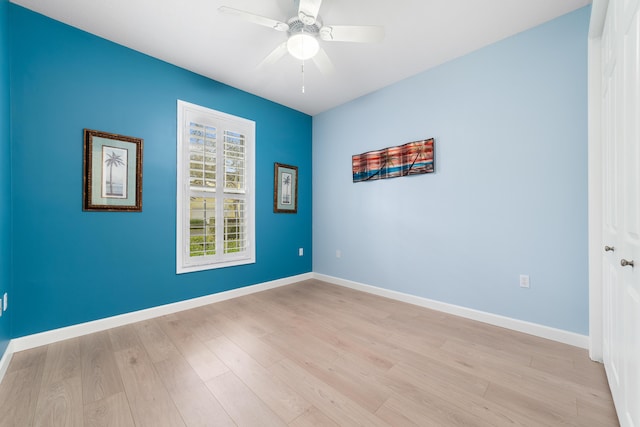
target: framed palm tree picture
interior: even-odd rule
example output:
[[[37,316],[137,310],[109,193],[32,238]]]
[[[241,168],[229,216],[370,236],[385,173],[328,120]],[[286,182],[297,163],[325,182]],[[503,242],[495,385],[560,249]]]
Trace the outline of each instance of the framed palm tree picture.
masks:
[[[143,140],[139,138],[131,137],[88,129],[84,129],[83,184],[83,211],[119,211],[142,212],[142,162]]]
[[[279,163],[275,163],[274,172],[274,212],[279,213],[297,213],[298,179],[298,167]]]

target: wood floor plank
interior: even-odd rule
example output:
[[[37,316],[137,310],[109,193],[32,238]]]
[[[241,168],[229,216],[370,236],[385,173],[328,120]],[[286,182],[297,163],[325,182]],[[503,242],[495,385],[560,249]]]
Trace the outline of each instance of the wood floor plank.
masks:
[[[370,426],[387,426],[389,425],[335,389],[314,376],[305,369],[288,359],[284,359],[270,369],[282,380],[290,384],[310,403],[339,425]]]
[[[163,316],[156,319],[162,330],[174,343],[178,342],[194,340],[193,322],[181,313],[175,313]]]
[[[568,361],[566,358],[562,358],[555,356],[548,356],[544,358],[539,356],[536,356],[531,367],[537,370],[566,380],[569,382],[586,387],[594,387],[598,388],[609,385],[608,384],[605,376],[590,376],[584,375],[584,370],[578,369],[574,369],[572,360]]]
[[[246,310],[246,305],[241,298],[234,298],[236,299],[227,300],[216,306],[216,312],[225,316],[234,322],[234,324],[241,326],[246,331],[256,337],[260,337],[272,331],[272,329],[265,327],[266,324],[255,319],[255,315],[250,310]]]
[[[236,426],[234,423],[208,389],[193,367],[181,356],[174,356],[168,359],[154,363],[155,368],[187,426],[205,426],[213,424],[217,426]]]
[[[45,362],[42,383],[46,386],[66,379],[75,377],[80,378],[81,374],[80,339],[76,338],[68,340],[53,343],[48,346]]]
[[[195,336],[204,342],[222,335],[222,333],[216,326],[214,320],[215,313],[212,309],[213,305],[207,305],[190,310],[186,310],[175,314],[180,321],[186,321],[187,326]]]
[[[338,425],[316,408],[312,406],[297,418],[288,424],[291,427],[338,427]]]
[[[206,385],[227,412],[239,427],[248,426],[277,427],[286,426],[286,423],[280,418],[260,399],[232,372],[228,372],[208,381]],[[251,407],[251,411],[246,409]]]
[[[7,374],[24,369],[44,368],[44,362],[48,350],[48,346],[40,346],[27,350],[18,352],[14,354],[7,370]]]
[[[180,353],[173,343],[162,330],[157,319],[152,319],[145,321],[136,323],[132,325],[145,348],[147,353],[153,362],[160,361]]]
[[[157,362],[153,364],[158,374],[166,389],[171,393],[175,393],[184,388],[190,388],[203,382],[196,372],[192,367],[182,356],[176,355],[164,360]]]
[[[399,406],[393,398],[388,399],[375,413],[378,417],[392,426],[397,427],[422,427],[420,425],[413,421],[406,414],[406,408]],[[429,424],[422,424],[422,426],[427,426]]]
[[[450,337],[440,346],[440,349],[452,354],[463,356],[467,359],[475,360],[484,364],[499,365],[503,369],[506,367],[516,370],[531,366],[532,358],[530,354],[524,355],[516,354],[495,348],[487,343],[473,343]]]
[[[442,347],[445,353],[435,356],[439,359],[457,362],[457,366],[461,369],[497,384],[517,390],[539,400],[557,404],[562,404],[569,408],[573,408],[577,397],[582,396],[592,399],[595,404],[599,401],[606,405],[610,398],[610,393],[604,385],[594,388],[581,384],[585,381],[576,382],[568,381],[562,377],[554,375],[542,370],[527,366],[523,366],[508,360],[503,357],[498,358],[491,353],[487,353],[475,344],[467,346],[459,342],[453,346],[448,344]]]
[[[303,333],[314,337],[333,348],[337,350],[340,354],[338,358],[348,354],[360,359],[364,363],[373,365],[378,368],[384,370],[388,370],[393,366],[393,362],[386,358],[381,357],[377,352],[373,351],[366,345],[358,343],[351,339],[340,330],[332,330],[328,328],[309,321],[300,321],[296,323],[298,327]]]
[[[180,349],[189,350],[186,347],[189,343],[197,341],[204,342],[222,335],[222,333],[215,328],[213,324],[208,318],[210,311],[198,309],[198,313],[203,317],[199,318],[189,310],[161,317],[158,322],[165,333],[174,343]]]
[[[477,425],[497,426],[506,425],[542,425],[524,416],[492,402],[488,401],[484,398],[489,382],[469,374],[466,378],[454,372],[439,373],[438,370],[450,371],[449,367],[443,363],[435,363],[431,366],[424,366],[419,369],[399,363],[380,381],[384,383],[395,392],[395,397],[386,402],[384,410],[393,414],[400,408],[398,404],[407,401],[411,402],[406,410],[410,413],[415,410],[415,405],[424,406],[429,413],[434,412],[430,405],[443,410],[429,416],[420,416],[414,415],[410,418],[416,422],[423,419],[430,424],[468,421],[470,417],[477,419]],[[460,413],[455,418],[451,413]],[[403,397],[399,401],[396,397]]]
[[[288,423],[296,418],[310,408],[310,404],[305,400],[289,386],[258,363],[245,352],[226,337],[219,337],[206,343],[234,374],[241,380],[284,421]]]
[[[454,424],[454,422],[459,422],[461,419],[453,420],[448,417],[442,418],[437,416],[437,411],[431,411],[421,405],[413,404],[409,401],[398,396],[393,396],[383,404],[376,414],[393,426],[404,427],[412,427],[416,426],[423,427],[438,427],[448,425],[474,425],[481,426],[481,423],[470,424],[462,423]]]
[[[223,364],[211,351],[198,336],[190,332],[188,323],[179,318],[170,318],[164,317],[157,320],[159,325],[182,355],[187,361],[202,380],[206,381],[228,371],[228,367]]]
[[[368,346],[381,357],[396,362],[393,364],[404,363],[417,367],[430,364],[441,350],[437,347],[433,347],[430,345],[419,344],[410,340],[406,341],[398,338],[392,334],[388,334],[381,332],[375,328],[371,328],[367,331],[363,329],[354,329],[348,327],[340,332],[350,340],[360,344]],[[451,357],[451,355],[446,356]]]
[[[536,354],[531,356],[531,362],[529,366],[535,369],[543,370],[548,369],[553,369],[554,366],[562,370],[573,370],[574,366],[573,357],[570,355],[540,354]]]
[[[264,367],[269,367],[285,357],[274,347],[257,338],[229,319],[224,316],[217,315],[215,322],[216,328],[223,332],[225,336],[249,354],[259,363]]]
[[[306,293],[305,298],[313,298],[314,304],[319,302],[327,306],[331,306],[334,311],[351,316],[369,320],[374,319],[383,319],[389,316],[391,312],[388,305],[383,305],[372,306],[369,302],[374,301],[369,299],[365,302],[361,302],[362,294],[355,295],[351,293],[337,294],[334,292],[336,288],[330,287],[317,292],[311,293],[303,286],[298,286],[291,290],[291,295],[296,295],[296,293]]]
[[[80,338],[81,365],[82,383],[83,401],[85,405],[105,398],[120,393],[124,391],[118,368],[115,359],[112,346],[108,332],[104,331],[93,334],[86,335]]]
[[[490,384],[484,397],[487,400],[498,404],[523,415],[531,419],[548,425],[560,426],[573,424],[571,420],[577,418],[577,401],[573,407],[559,404],[553,404],[553,402],[544,402],[520,392],[517,389],[509,388],[494,384]]]
[[[220,427],[234,427],[237,425],[224,409],[204,383],[199,383],[189,387],[183,388],[170,393],[185,423],[189,427],[207,427],[211,426]],[[250,411],[254,408],[246,408]]]
[[[261,337],[260,340],[267,343],[278,350],[281,354],[285,355],[289,358],[302,362],[310,358],[323,360],[330,363],[340,357],[343,353],[341,350],[309,334],[302,329],[293,326],[284,330]],[[293,342],[297,343],[294,347],[290,344]]]
[[[51,426],[79,427],[83,427],[83,417],[82,384],[80,376],[68,377],[55,381],[50,381],[44,384],[40,391],[36,408],[34,422],[34,427],[53,427]]]
[[[21,357],[18,353],[11,362],[18,361],[17,366],[21,366],[23,369],[17,369],[11,365],[6,373],[0,386],[0,426],[5,427],[19,427],[32,425],[38,399],[41,388],[44,366],[44,362],[46,355],[46,349],[44,346],[35,353],[29,350],[30,354],[25,357]]]
[[[116,351],[120,351],[135,347],[141,347],[143,346],[134,328],[133,324],[130,324],[119,327],[113,328],[108,331],[113,350]]]
[[[274,309],[274,307],[270,302],[271,298],[269,293],[262,292],[260,293],[253,294],[240,298],[247,303],[241,308],[247,312],[252,313],[256,320],[261,323],[268,333],[274,332],[281,329],[297,319],[299,319],[295,314],[287,311]]]
[[[307,319],[321,325],[331,328],[335,330],[339,330],[345,326],[345,320],[340,313],[332,312],[333,316],[326,316],[326,310],[321,305],[310,303],[309,299],[302,299],[289,294],[290,290],[280,290],[276,289],[271,298],[268,298],[267,303],[271,305],[272,310],[278,311],[280,310],[288,313],[298,318]],[[293,285],[290,289],[296,288]]]
[[[479,425],[489,425],[473,415],[471,410],[472,402],[484,400],[474,393],[464,391],[462,387],[442,389],[430,383],[428,379],[422,378],[415,379],[411,375],[403,374],[398,374],[394,366],[392,375],[382,381],[395,393],[385,404],[389,405],[393,403],[392,407],[395,411],[405,415],[415,413],[407,418],[418,424],[425,423],[429,425],[435,423],[439,425],[474,425],[474,421]],[[421,412],[417,408],[422,408]],[[404,410],[399,410],[404,407]]]
[[[186,360],[192,367],[201,379],[203,381],[207,381],[229,371],[228,367],[220,361],[220,359],[209,349],[205,345],[201,343],[198,350],[193,349],[185,356]]]
[[[504,407],[483,399],[479,401],[471,401],[471,406],[470,413],[487,424],[489,426],[503,426],[536,427],[547,427],[546,424],[537,420],[533,420]]]
[[[576,425],[583,426],[603,427],[612,425],[612,420],[617,418],[615,407],[612,400],[605,405],[601,404],[594,404],[591,402],[587,403],[587,401],[579,397],[577,400],[577,405],[578,415]]]
[[[416,368],[402,363],[396,364],[388,373],[387,378],[403,379],[403,378],[424,389],[435,389],[439,390],[443,393],[464,393],[465,397],[470,394],[482,397],[485,393],[490,383],[488,380],[470,374],[454,368],[444,363],[434,361]]]
[[[114,353],[120,371],[127,397],[136,426],[163,427],[184,426],[184,423],[173,402],[158,375],[149,356],[143,348],[134,347]]]
[[[264,292],[257,294],[251,296],[255,298],[252,301],[258,308],[257,318],[263,323],[271,324],[270,333],[276,333],[286,329],[292,325],[304,328],[306,325],[313,324],[315,328],[321,328],[331,331],[339,331],[345,324],[338,319],[332,319],[328,322],[324,321],[327,317],[314,312],[309,304],[298,301],[301,304],[296,304],[295,300],[283,304],[284,296],[276,297],[268,293]],[[285,299],[291,299],[290,295]]]
[[[135,426],[126,395],[124,392],[120,392],[84,405],[84,425],[87,427],[135,427]]]
[[[449,345],[443,345],[443,348],[454,348],[450,351],[445,351],[440,348],[422,344],[416,341],[397,341],[393,335],[386,338],[386,343],[384,336],[376,336],[375,331],[363,332],[355,334],[348,328],[343,331],[350,334],[351,339],[357,340],[365,339],[381,353],[388,357],[418,369],[442,362],[453,368],[461,370],[471,376],[476,376],[488,381],[499,381],[504,385],[527,389],[532,394],[543,400],[547,399],[553,402],[562,401],[572,408],[575,406],[575,394],[573,396],[557,384],[558,388],[545,388],[544,383],[550,379],[543,373],[532,369],[527,366],[518,366],[507,358],[499,359],[490,355],[483,356],[479,354],[476,342],[456,347]],[[528,375],[527,381],[522,381],[523,374]]]
[[[378,380],[377,375],[365,369],[359,369],[358,366],[350,365],[345,358],[340,358],[330,363],[319,358],[315,360],[308,359],[303,362],[298,364],[304,367],[305,370],[328,386],[340,391],[340,393],[363,408],[373,413],[389,398],[392,391]],[[362,392],[363,389],[368,391],[365,393]]]

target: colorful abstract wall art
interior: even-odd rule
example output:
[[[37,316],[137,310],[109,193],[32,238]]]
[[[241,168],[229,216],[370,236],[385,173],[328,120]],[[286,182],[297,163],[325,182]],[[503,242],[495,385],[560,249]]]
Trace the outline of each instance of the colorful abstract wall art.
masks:
[[[400,146],[390,147],[384,149],[371,151],[364,153],[352,156],[352,162],[353,182],[369,181],[404,176],[430,173],[434,173],[434,138],[423,140],[410,142]]]

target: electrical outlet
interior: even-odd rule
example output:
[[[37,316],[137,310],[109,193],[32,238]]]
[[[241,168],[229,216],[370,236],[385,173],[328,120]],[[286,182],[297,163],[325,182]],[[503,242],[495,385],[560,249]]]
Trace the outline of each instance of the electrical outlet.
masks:
[[[3,296],[3,311],[5,311],[7,310],[8,300],[8,295],[6,291]]]
[[[519,281],[521,289],[522,288],[529,288],[530,286],[530,280],[529,275],[525,275],[521,274],[519,277]]]
[[[341,258],[341,250],[337,249],[339,250],[336,250],[336,258]]]
[[[303,256],[304,250],[303,252],[303,248],[299,248],[298,254],[299,256]]]

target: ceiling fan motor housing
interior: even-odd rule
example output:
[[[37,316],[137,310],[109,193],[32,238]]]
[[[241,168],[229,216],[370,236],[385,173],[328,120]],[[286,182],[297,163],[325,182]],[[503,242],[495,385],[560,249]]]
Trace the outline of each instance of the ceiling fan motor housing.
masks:
[[[302,22],[299,17],[296,16],[288,20],[287,23],[289,26],[288,34],[292,35],[300,33],[305,33],[317,37],[320,31],[322,24],[319,17],[315,21],[312,25],[308,25]]]

